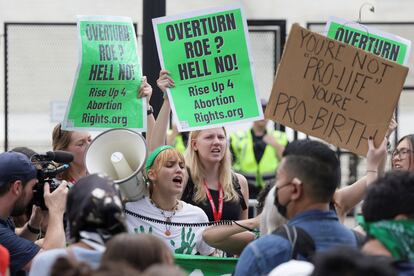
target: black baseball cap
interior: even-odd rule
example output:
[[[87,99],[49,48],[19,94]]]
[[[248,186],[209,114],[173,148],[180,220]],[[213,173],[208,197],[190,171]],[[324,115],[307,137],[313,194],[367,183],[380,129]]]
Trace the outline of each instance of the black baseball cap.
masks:
[[[31,162],[27,156],[21,153],[11,151],[0,153],[0,187],[8,183],[13,181],[20,180],[26,182],[32,179],[36,178],[37,172],[36,168]]]

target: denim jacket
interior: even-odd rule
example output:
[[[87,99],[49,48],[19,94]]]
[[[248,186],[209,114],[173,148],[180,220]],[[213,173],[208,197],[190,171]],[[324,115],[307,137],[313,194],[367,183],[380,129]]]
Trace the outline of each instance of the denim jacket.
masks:
[[[340,223],[334,211],[323,211],[314,209],[302,212],[298,214],[289,221],[288,224],[299,227],[305,231],[313,238],[317,252],[327,250],[336,246],[350,246],[356,248],[357,244],[356,238],[353,232]],[[266,275],[274,268],[282,263],[289,261],[292,249],[289,241],[277,235],[271,234],[262,237],[249,244],[243,251],[237,264],[235,272],[235,276],[250,275]]]

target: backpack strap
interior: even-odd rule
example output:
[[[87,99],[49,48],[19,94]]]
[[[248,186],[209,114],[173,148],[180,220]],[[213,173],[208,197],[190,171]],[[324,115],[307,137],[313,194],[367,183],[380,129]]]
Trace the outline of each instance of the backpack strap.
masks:
[[[280,236],[289,241],[292,249],[290,259],[297,259],[301,256],[308,260],[312,257],[316,250],[314,241],[310,235],[304,230],[301,228],[285,224],[280,227],[271,233]]]

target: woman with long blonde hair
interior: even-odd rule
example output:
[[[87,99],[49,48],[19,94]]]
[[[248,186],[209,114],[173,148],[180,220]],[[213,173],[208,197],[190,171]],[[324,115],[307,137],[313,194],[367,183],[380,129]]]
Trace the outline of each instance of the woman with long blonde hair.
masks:
[[[248,215],[247,207],[248,201],[248,190],[247,181],[245,177],[232,171],[231,166],[231,159],[227,137],[227,134],[224,128],[213,128],[194,131],[190,133],[188,144],[185,154],[185,159],[189,178],[181,199],[204,210],[210,221],[247,219]],[[165,135],[171,108],[167,97],[165,96],[163,105],[157,119],[152,137],[150,148],[165,143]],[[166,96],[166,88],[174,86],[174,82],[169,75],[168,71],[162,70],[156,83]]]
[[[231,159],[226,132],[223,127],[211,129],[194,131],[190,133],[189,142],[185,156],[187,165],[189,172],[189,179],[181,199],[185,201],[198,206],[205,211],[210,220],[230,220],[247,219],[247,210],[248,192],[247,181],[244,176],[232,172],[231,165]]]

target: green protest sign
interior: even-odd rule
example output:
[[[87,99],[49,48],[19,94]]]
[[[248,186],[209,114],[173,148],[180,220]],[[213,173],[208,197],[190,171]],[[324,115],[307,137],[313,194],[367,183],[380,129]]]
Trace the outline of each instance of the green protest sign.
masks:
[[[138,131],[146,131],[146,104],[145,100],[137,98],[138,90],[141,83],[141,69],[137,54],[135,34],[132,22],[129,18],[121,17],[109,17],[96,16],[92,17],[78,17],[79,53],[79,63],[72,93],[62,126],[66,130],[80,129],[101,130],[112,128],[128,128]]]
[[[233,273],[237,264],[238,258],[227,258],[210,256],[192,255],[178,254],[174,254],[175,262],[180,267],[189,274],[193,273],[197,275],[211,276],[220,275],[229,275]]]
[[[262,111],[255,86],[249,48],[247,26],[240,6],[234,5],[225,7],[200,11],[182,15],[153,19],[153,24],[161,66],[170,71],[171,75],[175,82],[175,87],[168,91],[175,121],[179,130],[184,131],[215,127],[236,122],[257,120],[263,117]]]
[[[411,41],[392,34],[386,33],[370,27],[353,22],[334,17],[330,17],[326,26],[327,37],[356,47],[402,65],[407,65],[411,46]]]

